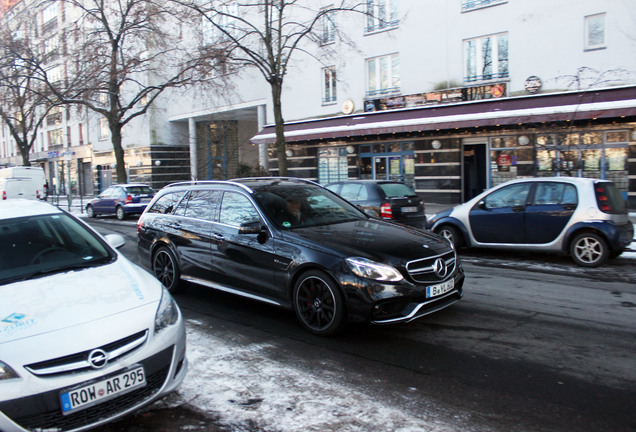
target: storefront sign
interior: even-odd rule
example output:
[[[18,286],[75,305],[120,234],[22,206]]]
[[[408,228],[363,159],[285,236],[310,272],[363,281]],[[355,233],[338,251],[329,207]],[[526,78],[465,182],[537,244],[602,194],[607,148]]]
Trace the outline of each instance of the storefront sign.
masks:
[[[501,153],[497,158],[497,162],[498,170],[504,172],[510,171],[510,168],[512,164],[512,158],[509,154],[505,153]]]
[[[541,79],[537,76],[529,76],[526,80],[524,84],[524,87],[527,93],[532,94],[538,93],[540,91],[542,87],[542,83]]]
[[[386,98],[366,100],[364,108],[366,112],[388,110],[406,107],[412,107],[443,104],[456,102],[480,100],[494,98],[504,97],[507,91],[507,87],[506,83],[498,83],[496,84],[450,89],[431,92]]]

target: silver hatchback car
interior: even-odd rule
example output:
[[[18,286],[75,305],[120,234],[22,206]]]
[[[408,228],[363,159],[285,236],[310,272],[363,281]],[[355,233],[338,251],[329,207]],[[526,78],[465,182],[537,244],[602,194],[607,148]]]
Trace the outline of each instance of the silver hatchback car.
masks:
[[[428,228],[452,241],[457,246],[561,252],[569,253],[577,264],[588,267],[600,266],[610,258],[618,257],[633,239],[634,232],[633,225],[629,220],[626,202],[614,183],[605,180],[565,177],[519,179],[504,183],[480,194],[468,202],[436,214],[428,222]]]
[[[82,222],[48,203],[29,200],[0,200],[0,346],[0,432],[47,430],[82,430],[109,422],[148,404],[175,389],[186,375],[185,330],[180,311],[168,291],[152,275],[129,261],[108,243],[122,246],[123,238],[117,235],[102,237]]]

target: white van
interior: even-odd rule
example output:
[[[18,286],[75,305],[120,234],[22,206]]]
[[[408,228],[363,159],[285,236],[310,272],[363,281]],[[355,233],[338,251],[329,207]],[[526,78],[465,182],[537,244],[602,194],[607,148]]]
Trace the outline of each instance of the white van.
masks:
[[[31,167],[21,166],[19,167],[12,167],[0,169],[0,199],[3,200],[15,198],[34,199],[45,199],[47,194],[45,176],[44,170],[40,167]]]

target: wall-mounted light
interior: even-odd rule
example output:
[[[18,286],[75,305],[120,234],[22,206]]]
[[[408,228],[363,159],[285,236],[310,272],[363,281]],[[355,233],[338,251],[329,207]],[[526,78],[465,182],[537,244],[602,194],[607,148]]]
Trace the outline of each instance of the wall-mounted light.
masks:
[[[136,164],[137,167],[141,167],[142,166],[142,162],[140,161],[139,160]]]
[[[517,140],[518,140],[519,145],[525,146],[526,145],[530,142],[530,140],[528,136],[524,135],[520,135]]]
[[[437,150],[441,148],[442,144],[440,140],[433,140],[431,143],[432,147]]]
[[[292,149],[287,149],[285,152],[285,153],[287,157],[291,157],[295,154],[294,153]]]
[[[161,164],[161,162],[162,161],[159,160],[155,161],[155,165],[158,166],[162,165]]]
[[[346,152],[349,154],[353,154],[355,151],[355,147],[352,145],[350,145],[346,147]]]

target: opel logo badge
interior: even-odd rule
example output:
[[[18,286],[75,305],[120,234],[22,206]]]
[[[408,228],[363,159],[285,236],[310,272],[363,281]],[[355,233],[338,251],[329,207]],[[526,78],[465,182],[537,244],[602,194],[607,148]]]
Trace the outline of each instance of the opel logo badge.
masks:
[[[105,366],[108,360],[108,356],[107,356],[106,352],[101,349],[95,349],[89,353],[88,358],[88,362],[92,368],[97,369],[101,368]]]
[[[433,266],[433,270],[434,272],[438,277],[443,279],[447,274],[448,270],[446,264],[446,263],[442,258],[438,258],[435,262]]]

